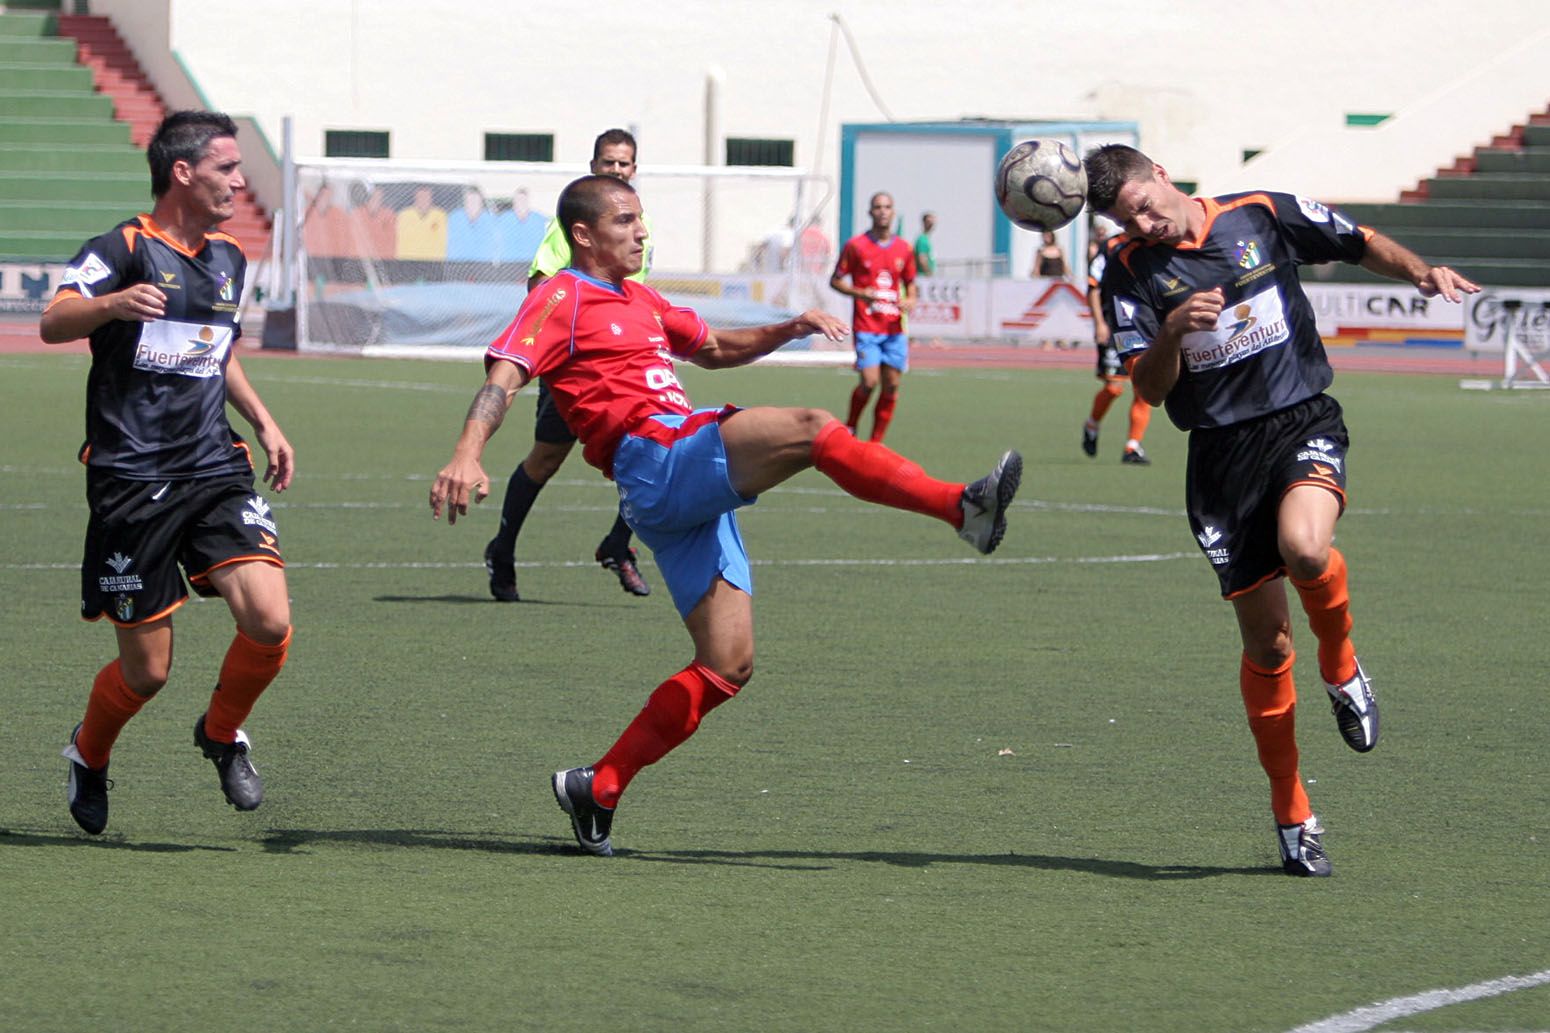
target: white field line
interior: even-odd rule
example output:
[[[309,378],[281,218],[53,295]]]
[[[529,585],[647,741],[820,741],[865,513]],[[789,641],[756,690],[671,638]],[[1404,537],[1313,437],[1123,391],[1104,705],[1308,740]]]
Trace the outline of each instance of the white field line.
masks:
[[[1550,984],[1550,969],[1524,976],[1510,976],[1469,985],[1461,988],[1433,990],[1380,1002],[1296,1028],[1288,1033],[1363,1033],[1395,1020],[1461,1003]]]

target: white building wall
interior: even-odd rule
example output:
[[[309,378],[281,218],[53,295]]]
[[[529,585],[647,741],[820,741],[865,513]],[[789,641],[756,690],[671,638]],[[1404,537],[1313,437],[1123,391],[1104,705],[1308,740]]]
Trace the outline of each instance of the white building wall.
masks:
[[[704,162],[704,91],[708,71],[721,69],[720,121],[724,135],[794,138],[797,163],[837,178],[839,123],[960,118],[1122,120],[1140,123],[1142,146],[1179,178],[1210,186],[1235,182],[1245,149],[1270,150],[1341,130],[1347,112],[1400,112],[1456,81],[1474,81],[1493,59],[1546,30],[1541,0],[1478,0],[1463,7],[1439,0],[1306,0],[1298,5],[1250,0],[1114,0],[1083,5],[989,0],[958,4],[941,0],[785,0],[774,4],[747,0],[593,0],[589,3],[477,2],[470,0],[270,0],[224,8],[199,0],[91,0],[92,11],[112,15],[132,36],[165,34],[212,106],[253,116],[277,142],[282,116],[294,116],[298,150],[321,155],[324,129],[389,129],[395,158],[479,159],[485,131],[553,132],[558,161],[583,161],[598,130],[618,124],[638,130],[643,163],[690,164]],[[1484,141],[1480,125],[1507,125],[1524,116],[1521,81],[1496,102],[1503,108],[1466,121],[1440,120],[1426,132],[1405,134],[1406,157],[1388,174],[1354,169],[1346,192],[1339,167],[1321,169],[1306,191],[1337,200],[1399,191],[1423,172]],[[830,14],[842,15],[882,105],[875,103]],[[835,55],[831,92],[824,94],[831,45]]]

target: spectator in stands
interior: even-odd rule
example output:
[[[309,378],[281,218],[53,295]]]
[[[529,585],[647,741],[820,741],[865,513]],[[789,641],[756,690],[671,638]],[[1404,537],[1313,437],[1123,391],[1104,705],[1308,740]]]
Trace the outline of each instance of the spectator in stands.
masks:
[[[1043,231],[1041,246],[1036,253],[1033,267],[1029,275],[1034,278],[1066,279],[1069,275],[1069,269],[1064,252],[1056,240],[1055,234],[1050,231]]]
[[[936,269],[931,238],[936,222],[935,213],[927,211],[922,214],[922,227],[921,232],[914,241],[914,250],[917,276],[933,276]]]
[[[462,206],[447,215],[446,258],[450,261],[495,262],[500,252],[500,238],[496,217],[488,211],[483,193],[476,185],[464,189]]]
[[[447,253],[447,212],[433,204],[433,190],[428,184],[416,187],[413,205],[399,213],[397,220],[397,258],[405,260],[444,261]]]
[[[531,263],[543,238],[547,220],[545,216],[531,210],[528,188],[520,187],[514,190],[511,209],[497,216],[501,248],[500,255],[502,262]]]

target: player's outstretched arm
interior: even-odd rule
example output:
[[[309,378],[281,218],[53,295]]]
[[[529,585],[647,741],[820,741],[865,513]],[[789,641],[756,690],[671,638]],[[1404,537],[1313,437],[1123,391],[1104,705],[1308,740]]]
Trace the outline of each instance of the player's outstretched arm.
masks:
[[[529,379],[525,370],[511,361],[497,361],[491,364],[485,381],[471,403],[451,460],[437,475],[430,490],[429,503],[433,518],[438,520],[445,505],[449,524],[455,524],[458,516],[467,514],[470,494],[476,504],[489,495],[488,479],[480,463],[484,446],[500,426],[516,394]]]
[[[746,328],[711,330],[704,344],[689,360],[707,369],[727,368],[745,364],[772,352],[787,342],[817,334],[837,342],[849,335],[849,329],[844,322],[816,308],[783,323]]]
[[[295,473],[295,452],[249,381],[236,355],[231,355],[225,374],[228,401],[250,425],[266,457],[266,468],[262,478],[277,492],[282,492],[290,485]]]
[[[1432,266],[1414,252],[1381,233],[1374,231],[1367,244],[1367,250],[1360,263],[1363,268],[1389,278],[1412,283],[1424,297],[1443,296],[1446,300],[1456,303],[1462,300],[1462,294],[1479,293],[1480,287],[1448,266]]]

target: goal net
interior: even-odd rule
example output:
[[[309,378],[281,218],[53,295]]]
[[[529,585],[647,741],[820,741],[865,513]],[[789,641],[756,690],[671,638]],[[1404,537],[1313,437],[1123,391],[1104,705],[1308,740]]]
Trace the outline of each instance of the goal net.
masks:
[[[279,250],[280,284],[294,306],[298,349],[393,355],[442,355],[481,350],[509,323],[524,297],[529,266],[564,185],[589,171],[582,165],[507,162],[413,163],[392,160],[322,159],[297,161],[287,191],[297,218],[285,221]],[[824,226],[832,190],[827,180],[794,169],[695,167],[652,167],[634,179],[652,231],[649,283],[676,302],[691,305],[715,326],[755,325],[779,321],[812,306],[830,304],[827,281],[835,256],[831,229]],[[805,345],[822,349],[821,338]]]

